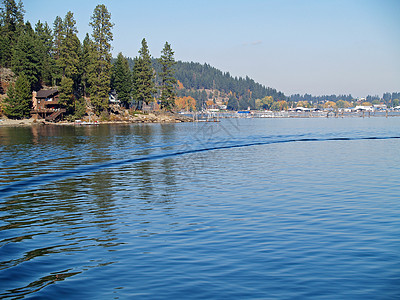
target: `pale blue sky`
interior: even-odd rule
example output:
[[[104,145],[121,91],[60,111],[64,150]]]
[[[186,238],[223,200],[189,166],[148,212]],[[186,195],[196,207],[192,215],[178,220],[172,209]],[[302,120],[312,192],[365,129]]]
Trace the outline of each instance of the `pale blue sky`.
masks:
[[[103,1],[81,0],[23,0],[26,12],[25,19],[34,24],[39,20],[46,21],[51,25],[57,15],[64,17],[69,10],[74,13],[81,41],[87,32],[91,34],[91,29],[88,25],[95,6],[100,3],[105,4],[112,15],[114,26],[113,54],[120,52],[129,57],[137,56],[142,38],[146,38],[151,54],[158,58],[166,40],[172,45],[177,60],[207,63],[234,76],[247,76],[264,85],[278,89],[288,95],[295,93],[328,94],[351,94],[357,97],[400,91],[400,0],[249,0],[171,0],[109,0]]]

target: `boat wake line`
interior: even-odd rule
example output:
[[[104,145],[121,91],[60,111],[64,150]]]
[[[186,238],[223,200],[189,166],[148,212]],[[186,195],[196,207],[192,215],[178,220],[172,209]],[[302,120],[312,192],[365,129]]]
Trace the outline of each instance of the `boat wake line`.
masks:
[[[24,180],[22,180],[0,187],[0,196],[6,198],[17,194],[20,192],[28,191],[32,187],[36,187],[56,181],[72,177],[76,177],[95,172],[104,169],[116,167],[129,164],[172,158],[184,155],[192,154],[211,151],[230,149],[273,144],[277,144],[299,142],[314,142],[337,141],[375,140],[400,139],[400,136],[391,136],[375,137],[356,137],[352,138],[344,137],[314,138],[296,138],[272,140],[253,141],[238,143],[237,141],[233,143],[225,141],[223,145],[217,145],[210,147],[206,147],[195,149],[191,149],[179,151],[173,151],[165,153],[148,155],[144,156],[95,164],[81,166],[76,168],[62,171],[54,173],[50,173],[37,176]]]

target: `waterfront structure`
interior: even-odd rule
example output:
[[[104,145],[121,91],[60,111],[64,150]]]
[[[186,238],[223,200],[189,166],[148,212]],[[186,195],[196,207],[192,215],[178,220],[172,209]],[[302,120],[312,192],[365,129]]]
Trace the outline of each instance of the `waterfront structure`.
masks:
[[[36,118],[42,118],[48,121],[53,121],[58,118],[62,118],[63,114],[67,111],[60,107],[59,100],[59,91],[56,89],[49,89],[47,90],[43,89],[38,91],[34,91],[32,95],[32,108],[31,115]]]

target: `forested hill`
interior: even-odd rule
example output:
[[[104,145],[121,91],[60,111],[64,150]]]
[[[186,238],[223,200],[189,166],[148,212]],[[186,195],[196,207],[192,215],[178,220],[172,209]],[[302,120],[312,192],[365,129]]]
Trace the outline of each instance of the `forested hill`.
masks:
[[[258,83],[246,76],[245,78],[239,77],[232,77],[229,72],[225,73],[207,64],[203,65],[199,63],[189,62],[191,63],[178,61],[176,65],[176,78],[182,83],[185,88],[194,89],[214,89],[228,93],[233,93],[240,97],[244,97],[251,96],[252,99],[262,98],[266,96],[271,96],[276,100],[285,100],[286,98],[284,94],[272,88],[266,87]]]
[[[275,101],[288,99],[283,93],[272,88],[266,87],[256,82],[252,79],[246,76],[245,78],[231,76],[229,72],[223,72],[207,64],[203,64],[192,62],[187,62],[177,61],[175,67],[175,77],[179,82],[178,96],[192,96],[196,101],[196,106],[200,109],[204,107],[204,103],[208,100],[223,102],[227,105],[229,109],[247,109],[248,107],[255,108],[255,100],[263,98],[267,96],[272,96]],[[158,74],[161,69],[157,60],[153,59],[153,66]],[[128,57],[128,62],[132,68],[134,64],[134,60]]]

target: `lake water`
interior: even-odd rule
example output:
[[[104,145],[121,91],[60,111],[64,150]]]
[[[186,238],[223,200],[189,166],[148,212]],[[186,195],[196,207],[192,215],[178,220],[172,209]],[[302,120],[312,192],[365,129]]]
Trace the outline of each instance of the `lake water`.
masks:
[[[147,124],[135,125],[102,125],[95,127],[52,126],[22,127],[0,127],[0,298],[73,299],[370,299],[400,299],[400,118],[376,118],[245,119],[225,119],[218,123]]]

